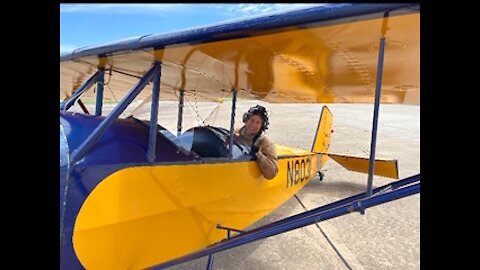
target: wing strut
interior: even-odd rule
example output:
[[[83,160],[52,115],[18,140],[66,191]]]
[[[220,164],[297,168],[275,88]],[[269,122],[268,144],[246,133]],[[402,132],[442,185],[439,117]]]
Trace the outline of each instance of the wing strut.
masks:
[[[110,113],[99,125],[93,132],[72,154],[71,164],[73,164],[81,159],[93,146],[105,131],[118,117],[134,99],[152,79],[157,69],[155,64],[152,67],[142,78],[127,95],[120,102]],[[98,70],[93,77],[89,79],[89,81],[100,74]]]
[[[158,128],[157,121],[158,123],[158,114],[159,102],[160,88],[161,66],[161,62],[155,61],[153,67],[154,71],[153,80],[152,99],[151,104],[150,125],[149,136],[149,141],[147,153],[147,158],[150,163],[153,163],[156,157],[156,143]]]
[[[90,114],[87,108],[81,99],[78,99],[78,103],[85,114]]]
[[[88,79],[85,83],[81,85],[69,99],[63,105],[59,110],[63,110],[67,111],[81,95],[91,87],[94,83],[98,81],[103,74],[100,70],[96,70],[98,71]]]
[[[235,88],[233,89],[232,100],[231,121],[230,122],[230,129],[229,148],[229,156],[231,160],[233,157],[233,145],[234,131],[235,113],[236,105],[237,93],[237,89]]]
[[[374,111],[372,127],[370,153],[369,165],[367,185],[367,196],[372,196],[372,189],[375,161],[376,144],[377,134],[379,105],[380,105],[381,88],[383,72],[384,53],[385,41],[385,35],[388,28],[387,26],[388,22],[388,16],[389,12],[387,11],[384,15],[381,32],[382,32],[382,36],[380,40],[378,61],[377,68],[377,77],[375,95]]]
[[[362,212],[367,208],[375,206],[387,202],[399,199],[416,194],[420,192],[420,173],[408,178],[393,182],[373,190],[375,195],[367,197],[367,193],[361,193],[351,197],[319,207],[285,219],[236,235],[204,249],[170,261],[155,266],[150,269],[161,269],[179,264],[245,244],[276,235],[326,220],[355,212]]]
[[[184,94],[185,90],[184,89],[180,89],[179,92],[180,92],[179,99],[178,110],[177,129],[177,136],[180,136],[182,131],[183,114],[184,102]]]
[[[105,69],[103,68],[99,68],[98,72],[101,72],[97,81],[96,98],[96,108],[95,115],[97,116],[101,116],[102,112],[104,91],[104,77]]]

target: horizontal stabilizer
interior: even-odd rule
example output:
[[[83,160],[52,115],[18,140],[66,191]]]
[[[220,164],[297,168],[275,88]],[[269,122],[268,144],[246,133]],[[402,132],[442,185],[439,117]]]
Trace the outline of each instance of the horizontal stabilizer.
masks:
[[[357,172],[368,173],[369,163],[369,158],[358,157],[328,153],[321,153],[327,155],[339,164],[348,170]],[[398,172],[397,160],[375,160],[375,164],[374,175],[382,176],[390,178],[399,179]]]

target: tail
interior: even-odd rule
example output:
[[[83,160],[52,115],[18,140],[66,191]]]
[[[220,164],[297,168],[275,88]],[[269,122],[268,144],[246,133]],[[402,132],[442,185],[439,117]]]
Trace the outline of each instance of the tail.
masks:
[[[325,106],[323,106],[322,110],[317,127],[317,129],[312,147],[311,152],[322,153],[327,153],[330,146],[331,140],[331,133],[333,132],[332,127],[333,120],[333,116],[330,110]],[[322,168],[325,163],[326,163],[328,159],[328,155],[324,154],[320,154],[318,159],[319,163],[317,166],[318,169]]]
[[[329,150],[331,139],[333,116],[329,109],[325,105],[322,109],[321,115],[319,120],[311,152],[317,153],[317,169],[320,170],[330,157],[339,164],[348,170],[357,172],[368,173],[369,163],[369,159],[367,158],[330,153]],[[383,160],[377,159],[375,162],[375,167],[374,174],[377,175],[397,179],[399,178],[397,160]]]

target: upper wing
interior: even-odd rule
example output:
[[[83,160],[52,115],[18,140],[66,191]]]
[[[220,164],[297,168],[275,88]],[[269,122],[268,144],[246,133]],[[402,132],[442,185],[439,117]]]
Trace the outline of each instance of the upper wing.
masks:
[[[60,57],[60,80],[61,98],[73,91],[100,67],[105,67],[105,99],[116,99],[124,96],[151,66],[154,60],[162,61],[161,80],[161,100],[177,100],[176,90],[184,89],[186,96],[200,100],[214,100],[236,88],[239,97],[259,99],[269,102],[300,103],[310,102],[327,103],[373,102],[375,89],[378,52],[384,13],[389,12],[382,86],[382,103],[419,103],[420,79],[420,8],[418,4],[333,4],[260,16],[167,34],[143,36],[105,45],[80,49]],[[84,95],[94,98],[93,90]],[[149,92],[144,90],[143,99]]]

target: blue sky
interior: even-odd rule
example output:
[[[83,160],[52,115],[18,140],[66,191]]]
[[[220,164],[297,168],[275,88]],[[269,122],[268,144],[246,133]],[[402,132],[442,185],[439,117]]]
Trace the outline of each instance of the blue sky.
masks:
[[[227,20],[257,15],[264,13],[310,6],[319,4],[60,4],[60,54],[64,53],[83,46],[91,46],[137,36],[170,32],[214,23]]]

